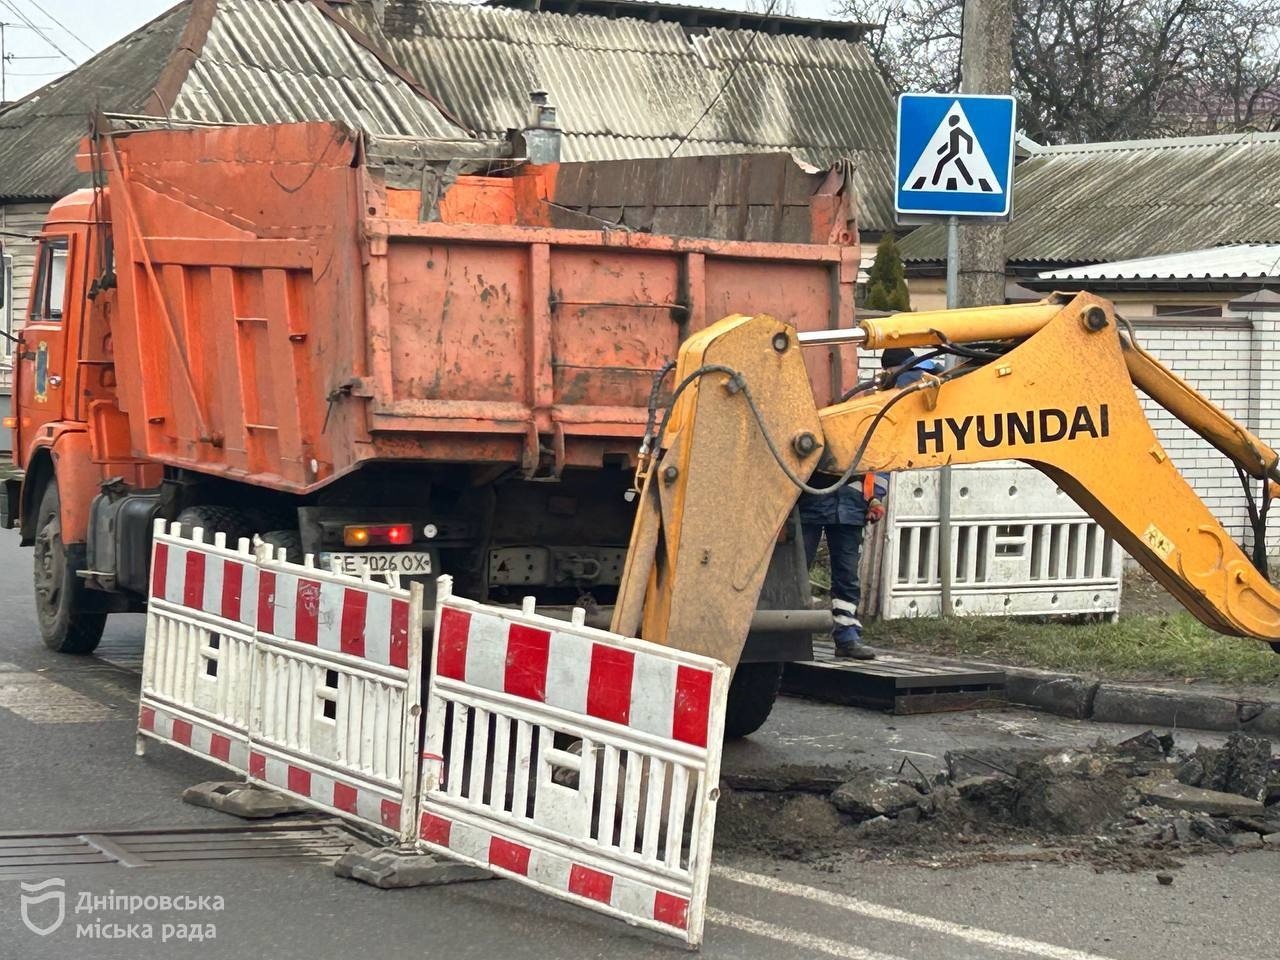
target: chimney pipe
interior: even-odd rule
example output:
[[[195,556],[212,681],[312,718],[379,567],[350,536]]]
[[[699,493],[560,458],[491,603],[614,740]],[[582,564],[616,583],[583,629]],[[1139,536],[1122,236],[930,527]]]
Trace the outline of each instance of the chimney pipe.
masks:
[[[526,158],[530,164],[544,164],[559,163],[561,155],[562,134],[558,126],[555,106],[549,103],[547,91],[535,90],[530,95],[531,102],[527,128],[522,132]]]

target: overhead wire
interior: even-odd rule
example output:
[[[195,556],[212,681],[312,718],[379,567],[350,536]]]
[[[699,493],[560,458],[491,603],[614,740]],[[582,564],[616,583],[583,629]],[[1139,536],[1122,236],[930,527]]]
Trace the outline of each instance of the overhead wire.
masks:
[[[97,51],[67,26],[46,10],[35,0],[28,0],[34,8],[57,26],[65,33],[81,45],[91,54]]]
[[[724,94],[749,54],[777,4],[778,0],[770,0],[769,4],[762,15],[759,23],[748,39],[738,59],[733,63],[725,80],[686,133],[681,137],[668,156],[668,159],[673,158]]]
[[[10,0],[0,0],[0,4],[11,11],[23,24],[33,31],[71,64],[78,66],[78,62],[64,50],[42,29],[31,20]]]

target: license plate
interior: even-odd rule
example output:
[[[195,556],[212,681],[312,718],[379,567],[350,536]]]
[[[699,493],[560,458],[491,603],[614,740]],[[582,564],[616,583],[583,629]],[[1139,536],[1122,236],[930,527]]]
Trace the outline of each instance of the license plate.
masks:
[[[359,576],[365,569],[374,574],[391,573],[410,576],[428,574],[432,572],[431,556],[429,552],[370,552],[366,553],[331,553],[330,559],[334,569],[346,574]]]

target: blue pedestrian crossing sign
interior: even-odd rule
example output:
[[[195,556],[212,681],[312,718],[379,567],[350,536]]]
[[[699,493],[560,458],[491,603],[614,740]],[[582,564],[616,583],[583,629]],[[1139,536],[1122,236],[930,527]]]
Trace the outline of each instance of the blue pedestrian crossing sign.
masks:
[[[910,94],[899,97],[896,162],[896,208],[900,220],[917,217],[956,216],[1003,218],[1011,213],[1015,105],[1011,96],[927,94]]]

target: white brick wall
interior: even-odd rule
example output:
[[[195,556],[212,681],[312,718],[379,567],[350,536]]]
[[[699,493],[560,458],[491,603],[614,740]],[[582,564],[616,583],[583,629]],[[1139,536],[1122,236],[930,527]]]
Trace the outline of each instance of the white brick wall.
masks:
[[[1241,424],[1246,425],[1267,443],[1280,445],[1280,323],[1271,320],[1255,321],[1250,329],[1238,320],[1205,320],[1203,324],[1160,325],[1158,318],[1139,325],[1137,335],[1142,346]],[[1141,397],[1143,406],[1163,447],[1208,507],[1240,543],[1249,542],[1251,532],[1244,495],[1233,466],[1211,446],[1149,398]],[[1280,504],[1276,505],[1268,531],[1268,550],[1274,555],[1280,548]]]

